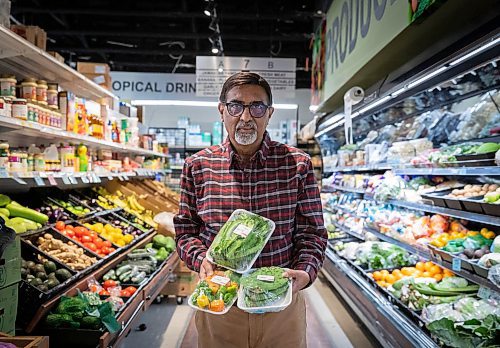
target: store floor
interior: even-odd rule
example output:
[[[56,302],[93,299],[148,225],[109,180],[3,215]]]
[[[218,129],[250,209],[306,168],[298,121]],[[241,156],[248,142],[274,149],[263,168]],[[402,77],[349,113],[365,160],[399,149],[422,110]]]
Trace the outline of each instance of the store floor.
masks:
[[[325,279],[321,275],[312,287],[306,290],[307,318],[307,339],[309,348],[330,347],[347,348],[351,347],[358,348],[367,348],[378,347],[375,340],[357,320]],[[147,327],[145,331],[132,331],[119,348],[149,347],[154,348],[197,348],[197,334],[194,322],[194,311],[187,304],[177,305],[174,298],[154,305],[143,315],[141,323],[144,323]]]

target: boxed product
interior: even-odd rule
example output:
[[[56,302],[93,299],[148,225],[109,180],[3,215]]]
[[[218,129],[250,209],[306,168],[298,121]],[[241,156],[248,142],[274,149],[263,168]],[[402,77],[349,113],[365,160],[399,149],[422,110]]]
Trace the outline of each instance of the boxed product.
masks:
[[[44,50],[46,49],[46,43],[47,37],[46,32],[42,29],[36,26],[12,25],[10,30],[24,38],[31,43]]]
[[[233,212],[228,220],[222,227],[207,252],[207,259],[216,264],[239,273],[244,273],[250,270],[274,231],[275,227],[275,222],[261,216],[242,209],[238,209]]]
[[[18,287],[17,283],[0,289],[0,332],[10,333],[14,333],[15,329],[15,325],[17,313],[18,297]]]
[[[110,74],[110,68],[108,64],[103,63],[81,62],[77,62],[77,71],[85,75],[87,74],[108,75]]]
[[[292,300],[292,283],[291,279],[283,277],[283,274],[286,270],[280,267],[265,267],[253,270],[242,276],[238,296],[238,307],[244,311],[251,313],[257,314],[269,312],[277,312],[282,310],[289,306]]]
[[[48,54],[52,56],[58,61],[59,61],[59,62],[64,64],[65,61],[63,56],[61,56],[58,52],[52,51],[47,51]]]
[[[14,242],[9,244],[6,248],[0,260],[0,287],[5,287],[18,282],[21,280],[21,255],[20,238],[16,237]]]

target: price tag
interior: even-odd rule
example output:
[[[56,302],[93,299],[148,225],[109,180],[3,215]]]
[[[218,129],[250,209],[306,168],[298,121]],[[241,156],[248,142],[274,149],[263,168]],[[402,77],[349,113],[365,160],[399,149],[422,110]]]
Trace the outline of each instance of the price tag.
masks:
[[[107,177],[109,181],[112,181],[114,179],[113,176],[109,175]]]
[[[480,286],[480,287],[477,294],[478,296],[479,297],[483,299],[489,299],[491,296],[491,289],[487,287],[483,286]]]
[[[101,180],[99,176],[95,173],[93,173],[94,182],[97,183],[101,183]]]
[[[53,175],[51,174],[49,174],[48,177],[49,183],[53,186],[57,186],[57,182]]]
[[[127,175],[123,175],[123,179],[126,181],[129,181],[129,177]]]
[[[45,186],[45,182],[44,181],[40,176],[36,175],[34,176],[34,180],[37,186]]]
[[[87,184],[89,183],[89,179],[84,175],[82,175],[80,179],[81,179],[83,183]]]
[[[461,259],[459,258],[453,258],[452,263],[452,270],[457,272],[461,271]]]
[[[268,275],[258,275],[257,278],[257,280],[268,282],[274,282],[275,279],[274,276]]]
[[[77,185],[78,183],[75,177],[71,175],[68,176],[68,177],[71,183],[72,184]]]
[[[218,276],[214,276],[210,281],[219,285],[224,286],[228,283],[229,283],[230,279],[228,277]]]
[[[8,178],[10,177],[8,173],[4,170],[1,170],[0,173],[0,178]]]
[[[253,229],[243,224],[239,224],[233,231],[233,233],[238,235],[244,238],[246,238],[251,231]]]
[[[47,173],[45,172],[41,172],[39,173],[40,177],[45,178],[47,178]]]
[[[71,183],[71,182],[68,176],[64,175],[61,177],[64,184],[66,185],[70,185]]]
[[[90,183],[94,183],[95,182],[93,177],[91,173],[89,173],[88,172],[87,177]]]
[[[119,182],[120,181],[124,181],[124,179],[122,175],[118,175]]]

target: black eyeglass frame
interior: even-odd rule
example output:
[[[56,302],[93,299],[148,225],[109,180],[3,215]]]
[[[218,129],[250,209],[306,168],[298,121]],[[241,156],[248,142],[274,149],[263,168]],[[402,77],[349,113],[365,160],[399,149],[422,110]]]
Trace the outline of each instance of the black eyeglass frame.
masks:
[[[265,116],[268,110],[273,108],[272,105],[268,105],[262,102],[261,102],[246,104],[241,103],[237,102],[220,102],[226,107],[226,111],[227,109],[229,115],[233,117],[240,117],[244,112],[246,108],[248,108],[251,116],[255,118],[261,118]],[[242,112],[236,115],[230,113],[228,105],[233,104],[244,106],[243,107]],[[266,109],[262,115],[263,116],[254,116],[251,107],[253,106],[264,106],[267,108]]]

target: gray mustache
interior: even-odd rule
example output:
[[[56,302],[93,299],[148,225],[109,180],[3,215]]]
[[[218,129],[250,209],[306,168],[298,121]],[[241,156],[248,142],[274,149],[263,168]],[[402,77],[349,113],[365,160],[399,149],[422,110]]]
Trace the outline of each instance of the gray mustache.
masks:
[[[239,130],[241,128],[251,128],[255,130],[257,128],[255,123],[253,122],[244,123],[246,122],[239,122],[237,126],[237,130]]]

